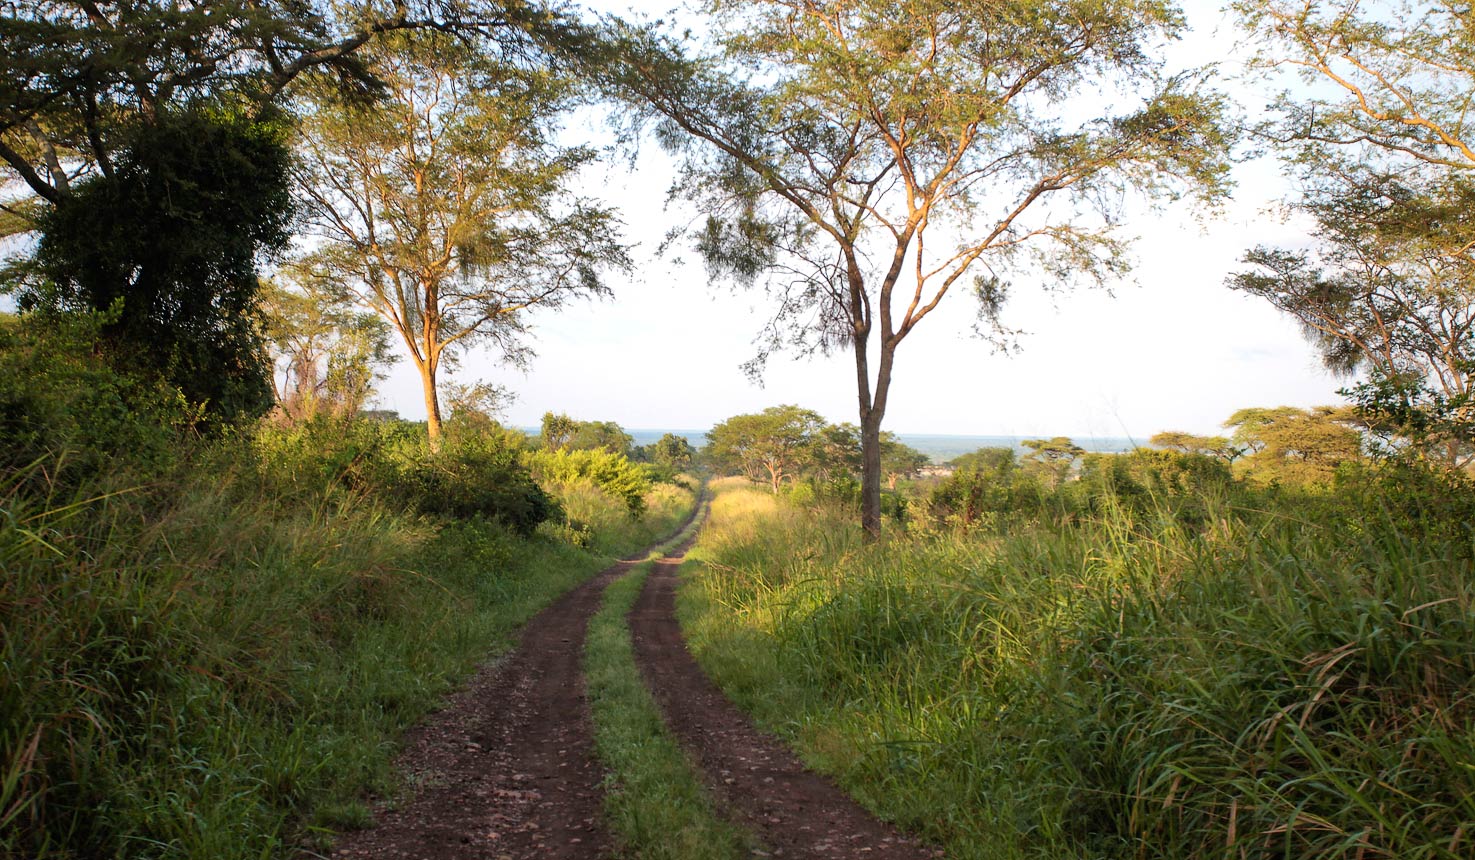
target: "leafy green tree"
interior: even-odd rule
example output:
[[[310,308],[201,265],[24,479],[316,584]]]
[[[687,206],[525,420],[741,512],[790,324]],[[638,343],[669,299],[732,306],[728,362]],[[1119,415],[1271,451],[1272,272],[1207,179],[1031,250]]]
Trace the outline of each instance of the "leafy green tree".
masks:
[[[816,441],[825,426],[824,419],[814,412],[791,404],[767,408],[760,413],[733,416],[713,427],[708,436],[707,457],[717,466],[745,476],[755,482],[766,482],[776,494],[785,479],[792,480],[812,459]]]
[[[634,438],[617,423],[610,421],[579,421],[568,447],[575,450],[602,450],[612,454],[627,457],[632,453]]]
[[[618,50],[596,56],[599,81],[656,121],[659,140],[683,158],[677,193],[708,215],[695,240],[713,274],[747,282],[762,280],[778,295],[771,336],[752,368],[778,347],[851,351],[855,362],[863,477],[862,525],[873,536],[880,530],[881,438],[898,347],[954,291],[979,298],[986,325],[996,325],[1010,270],[1053,281],[1108,279],[1124,271],[1124,242],[1111,228],[1129,191],[1152,197],[1188,190],[1213,200],[1225,186],[1227,136],[1218,123],[1220,104],[1193,76],[1161,77],[1155,54],[1183,28],[1182,17],[1170,3],[1084,0],[865,0],[827,4],[777,0],[720,0],[712,4],[712,54],[688,63],[676,43],[653,28],[617,27]],[[1103,110],[1082,111],[1070,99],[1109,82]]]
[[[670,433],[666,433],[655,442],[642,448],[648,461],[669,469],[678,470],[689,468],[692,464],[695,452],[687,438]]]
[[[75,194],[79,177],[112,175],[128,157],[140,128],[169,123],[172,115],[202,100],[226,104],[251,116],[274,100],[306,70],[322,70],[349,90],[371,95],[378,87],[355,53],[379,35],[397,31],[433,28],[494,41],[506,52],[526,53],[529,32],[554,41],[564,23],[540,5],[509,2],[461,3],[456,0],[399,0],[390,4],[366,3],[331,4],[290,0],[197,0],[188,4],[107,0],[14,0],[0,17],[0,154],[5,180],[18,180],[31,197],[10,197],[3,203],[15,230],[30,229],[38,212]]]
[[[1179,431],[1162,431],[1149,438],[1149,444],[1158,448],[1212,457],[1230,464],[1243,453],[1227,438],[1220,436],[1202,436]]]
[[[1348,424],[1358,419],[1356,412],[1345,407],[1318,407],[1310,410],[1283,406],[1272,408],[1249,408],[1238,410],[1223,425],[1233,429],[1233,442],[1251,453],[1236,464],[1237,471],[1259,482],[1277,482],[1299,485],[1329,485],[1339,464],[1359,459],[1361,455],[1361,434]]]
[[[1030,451],[1023,456],[1023,463],[1027,470],[1039,476],[1052,488],[1059,487],[1069,476],[1076,461],[1086,453],[1084,449],[1077,445],[1067,437],[1058,436],[1047,439],[1034,439],[1022,440],[1021,445]]]
[[[820,429],[812,445],[809,467],[822,481],[828,482],[843,476],[859,475],[862,467],[859,428],[854,424],[847,422],[835,425],[827,425]]]
[[[1231,287],[1262,298],[1296,319],[1335,371],[1366,370],[1375,387],[1399,391],[1404,406],[1428,405],[1423,419],[1410,416],[1409,426],[1421,428],[1421,442],[1437,443],[1429,418],[1442,411],[1458,413],[1475,395],[1475,231],[1467,215],[1475,199],[1475,134],[1468,125],[1468,96],[1475,83],[1475,35],[1466,6],[1441,0],[1383,3],[1312,0],[1243,0],[1235,5],[1263,47],[1258,61],[1266,67],[1293,69],[1316,87],[1280,96],[1278,116],[1263,128],[1299,181],[1299,195],[1289,203],[1312,218],[1316,243],[1306,251],[1260,246],[1245,255],[1250,268],[1229,278]],[[1454,432],[1442,439],[1446,461],[1457,466],[1469,454]]]
[[[386,38],[360,54],[385,87],[386,99],[369,105],[346,103],[322,80],[302,106],[300,189],[312,227],[327,241],[303,261],[393,325],[421,379],[432,445],[441,434],[440,371],[459,351],[476,342],[491,344],[511,363],[521,363],[529,353],[523,338],[531,308],[554,309],[576,298],[608,294],[601,273],[629,265],[614,214],[570,190],[578,170],[596,158],[592,148],[558,146],[551,136],[573,93],[567,81],[548,72],[513,66],[449,35],[403,32]]]
[[[284,124],[276,119],[258,120],[223,107],[163,110],[150,124],[132,128],[115,142],[108,171],[71,183],[68,193],[36,217],[40,237],[31,260],[11,269],[11,286],[23,311],[99,314],[101,346],[121,371],[163,379],[219,421],[260,414],[272,405],[272,388],[260,330],[257,260],[287,246],[292,211]]]
[[[336,296],[313,285],[290,286],[282,281],[265,282],[261,292],[267,345],[272,358],[277,403],[283,414],[294,420],[311,418],[323,410],[343,418],[355,415],[365,406],[377,383],[385,379],[385,369],[394,362],[389,327],[376,314],[357,312],[336,300]]]
[[[578,429],[579,422],[564,414],[555,414],[550,411],[545,413],[542,419],[540,437],[540,444],[546,450],[564,450],[569,447]]]
[[[600,450],[627,458],[633,454],[633,437],[616,422],[608,421],[583,421],[574,419],[566,415],[549,412],[543,416],[540,444],[546,450]]]
[[[889,489],[895,490],[898,480],[905,478],[914,478],[931,462],[928,456],[904,443],[894,434],[888,431],[882,433],[881,446],[881,462],[883,474]]]
[[[947,464],[955,470],[971,469],[1006,474],[1011,473],[1016,465],[1016,453],[1014,448],[1001,447],[984,447],[972,452],[956,457]]]

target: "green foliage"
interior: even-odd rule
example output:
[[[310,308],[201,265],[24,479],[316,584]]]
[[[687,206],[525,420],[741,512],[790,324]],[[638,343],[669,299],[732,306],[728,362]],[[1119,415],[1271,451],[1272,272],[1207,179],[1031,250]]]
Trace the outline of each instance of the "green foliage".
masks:
[[[1347,424],[1359,418],[1351,409],[1321,406],[1310,411],[1294,407],[1250,408],[1238,410],[1225,423],[1225,428],[1234,428],[1233,442],[1250,453],[1236,462],[1236,470],[1260,483],[1278,482],[1297,486],[1326,485],[1330,483],[1338,465],[1360,459],[1362,445],[1360,432]]]
[[[0,316],[0,474],[18,477],[38,491],[44,484],[62,495],[110,465],[135,464],[145,468],[162,467],[173,461],[188,429],[199,417],[178,391],[159,383],[121,375],[92,351],[96,328],[85,317],[39,323],[37,319]]]
[[[614,27],[614,49],[584,60],[604,86],[657,122],[657,138],[682,161],[672,196],[694,203],[705,217],[692,238],[715,277],[770,286],[776,307],[750,370],[756,373],[776,350],[854,351],[862,457],[862,523],[873,536],[880,531],[880,440],[898,347],[953,292],[971,292],[980,299],[982,328],[1007,339],[998,316],[1007,288],[1003,274],[1020,274],[1037,282],[1102,281],[1126,270],[1125,243],[1112,229],[1130,192],[1153,198],[1191,193],[1210,203],[1225,193],[1233,134],[1221,120],[1226,104],[1194,74],[1163,75],[1156,57],[1183,28],[1183,17],[1172,3],[1041,0],[862,0],[841,4],[796,4],[779,0],[726,0],[713,4],[709,39],[688,40],[659,25]],[[1106,116],[1070,107],[1089,91],[1106,106]],[[768,477],[775,492],[784,477],[776,470]],[[689,60],[693,44],[707,49]],[[929,230],[947,239],[928,242]]]
[[[1059,436],[1049,439],[1024,439],[1021,444],[1030,451],[1024,457],[1021,465],[1027,470],[1039,476],[1052,488],[1058,487],[1069,477],[1076,462],[1085,452],[1070,439],[1066,437]]]
[[[596,448],[581,450],[536,451],[526,454],[526,461],[539,480],[546,483],[565,484],[586,480],[623,502],[632,518],[639,518],[645,511],[645,496],[651,489],[651,482],[646,472],[623,455]]]
[[[16,287],[21,310],[104,315],[99,332],[111,360],[127,373],[165,381],[220,422],[262,414],[271,403],[271,386],[262,360],[256,260],[286,247],[293,206],[288,187],[288,151],[281,122],[248,118],[226,109],[191,108],[159,116],[153,123],[131,130],[110,174],[88,178],[40,218],[37,249]]]
[[[636,454],[638,459],[675,472],[690,468],[696,452],[686,438],[671,433],[667,433],[655,442],[637,449]]]
[[[1227,479],[1222,462],[1169,451],[1089,459],[1085,478],[1058,492],[1068,495],[1095,483],[1103,500],[1094,514],[1065,521],[1048,512],[965,533],[890,532],[884,542],[865,544],[858,530],[827,512],[790,509],[768,494],[722,485],[681,601],[684,626],[696,654],[722,688],[881,814],[936,841],[954,858],[1200,858],[1212,856],[1453,858],[1461,855],[1472,817],[1475,711],[1468,691],[1475,678],[1475,551],[1470,488],[1417,463],[1344,470],[1342,493],[1308,506],[1304,497],[1260,493],[1253,506],[1235,507],[1214,488]],[[1201,505],[1204,516],[1188,522],[1117,493],[1122,476]]]
[[[334,80],[313,80],[298,103],[301,123],[299,186],[308,220],[326,241],[303,256],[302,267],[396,327],[425,388],[430,438],[440,437],[439,375],[445,363],[476,342],[486,343],[515,365],[529,355],[524,339],[530,308],[554,309],[580,298],[608,295],[603,273],[630,265],[614,212],[575,192],[577,173],[598,156],[590,146],[559,146],[554,129],[576,95],[570,80],[549,67],[514,61],[486,43],[443,31],[387,34],[360,54],[385,87],[383,101],[346,100]],[[347,184],[343,176],[363,178]]]
[[[1288,87],[1277,100],[1275,114],[1261,129],[1297,180],[1297,195],[1288,202],[1312,219],[1315,242],[1305,250],[1258,246],[1244,257],[1250,268],[1229,277],[1231,287],[1264,299],[1297,320],[1333,370],[1359,370],[1407,392],[1423,388],[1430,396],[1400,400],[1401,424],[1415,431],[1436,418],[1442,404],[1468,402],[1475,385],[1475,234],[1466,215],[1475,199],[1475,140],[1468,123],[1468,96],[1475,79],[1475,35],[1469,26],[1469,9],[1441,0],[1335,4],[1281,0],[1241,0],[1233,5],[1257,38],[1261,67],[1295,67],[1313,86]],[[1425,449],[1455,468],[1470,462],[1470,451],[1455,443]],[[1409,410],[1428,408],[1431,414],[1418,419]],[[1423,445],[1427,437],[1403,442]]]
[[[766,481],[776,494],[785,479],[793,480],[814,459],[817,438],[825,426],[824,420],[815,412],[792,405],[770,407],[759,413],[734,416],[715,425],[708,434],[709,443],[703,454],[707,461],[717,468],[744,475],[752,481]]]
[[[324,285],[309,283],[293,287],[278,281],[264,283],[261,292],[265,341],[272,359],[272,371],[282,381],[276,388],[277,407],[290,419],[310,418],[321,410],[342,418],[357,416],[386,374],[384,369],[394,363],[390,326],[373,313],[356,312]]]
[[[1214,457],[1230,464],[1244,452],[1234,446],[1228,438],[1220,436],[1203,436],[1177,431],[1164,431],[1153,435],[1149,440],[1150,444],[1156,447],[1172,450],[1187,454],[1196,454]]]
[[[454,519],[479,518],[496,521],[523,536],[530,535],[541,522],[560,516],[558,506],[536,482],[522,462],[523,452],[509,433],[452,433],[438,450],[432,448],[413,425],[401,422],[347,421],[321,418],[282,428],[264,428],[252,439],[264,478],[280,493],[319,492],[329,488],[368,496],[404,511]]]
[[[308,467],[291,474],[262,473],[262,460],[241,457],[239,438],[187,449],[187,466],[146,471],[147,485],[134,483],[138,472],[105,467],[67,495],[26,492],[26,474],[8,468],[0,508],[0,759],[1,857],[254,858],[289,855],[329,830],[364,821],[359,797],[394,790],[388,763],[395,739],[491,651],[507,647],[517,626],[600,563],[560,542],[524,540],[492,520],[479,518],[436,524],[363,492],[345,492],[341,480],[315,483]],[[314,445],[349,445],[317,428]],[[286,465],[283,440],[265,442]]]

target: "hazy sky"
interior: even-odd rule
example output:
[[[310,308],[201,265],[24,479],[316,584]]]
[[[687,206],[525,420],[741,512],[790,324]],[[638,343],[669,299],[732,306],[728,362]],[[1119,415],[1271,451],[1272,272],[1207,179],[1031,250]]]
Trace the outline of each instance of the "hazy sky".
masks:
[[[998,435],[1148,436],[1164,428],[1213,433],[1228,414],[1241,407],[1333,403],[1345,381],[1328,376],[1290,318],[1223,285],[1245,250],[1259,243],[1295,244],[1302,233],[1266,210],[1284,188],[1273,161],[1241,164],[1235,198],[1221,218],[1200,225],[1188,202],[1128,221],[1138,263],[1132,277],[1111,289],[1050,293],[1018,277],[1003,319],[1024,332],[1017,354],[1001,355],[969,333],[976,309],[967,295],[953,294],[899,346],[886,428],[899,432]],[[514,425],[536,425],[547,410],[639,428],[705,428],[729,416],[781,403],[799,403],[835,421],[856,421],[854,370],[849,353],[811,360],[780,354],[771,361],[762,388],[750,383],[741,369],[768,314],[762,290],[739,292],[708,284],[702,264],[688,251],[657,258],[655,249],[668,229],[690,216],[664,200],[672,171],[654,144],[645,146],[632,172],[625,163],[601,168],[588,178],[588,187],[622,210],[639,271],[611,280],[614,298],[535,316],[534,357],[526,373],[502,367],[487,354],[467,354],[455,379],[499,382],[518,396],[504,417]],[[1234,72],[1234,31],[1212,2],[1185,6],[1193,33],[1173,54],[1182,62],[1222,61]],[[382,388],[381,405],[412,418],[425,416],[418,379],[403,361]],[[1244,86],[1224,84],[1253,118],[1258,95]],[[571,126],[572,138],[596,132]]]

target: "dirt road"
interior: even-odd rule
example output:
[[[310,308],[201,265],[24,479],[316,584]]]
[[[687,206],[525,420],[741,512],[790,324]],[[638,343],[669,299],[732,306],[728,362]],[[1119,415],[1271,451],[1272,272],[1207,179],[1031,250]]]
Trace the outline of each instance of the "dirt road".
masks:
[[[582,666],[586,630],[606,587],[639,562],[618,563],[562,597],[529,622],[516,649],[507,658],[486,665],[447,705],[409,735],[399,763],[413,792],[397,806],[378,810],[374,827],[345,835],[333,851],[335,857],[453,860],[601,860],[615,857],[613,841],[602,823],[601,769],[595,757]],[[731,820],[753,832],[768,854],[782,858],[912,860],[937,856],[875,819],[826,780],[807,771],[781,742],[760,732],[709,682],[686,648],[674,615],[674,596],[683,548],[657,562],[629,619],[640,669],[674,734],[703,770],[703,780],[730,811]]]

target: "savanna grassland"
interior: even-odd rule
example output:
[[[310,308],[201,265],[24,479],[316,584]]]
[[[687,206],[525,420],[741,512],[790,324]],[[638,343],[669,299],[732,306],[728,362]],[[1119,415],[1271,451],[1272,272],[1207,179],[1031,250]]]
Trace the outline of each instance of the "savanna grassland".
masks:
[[[1475,559],[1469,488],[1441,487],[1410,472],[1347,472],[1336,491],[1268,489],[1237,481],[1152,483],[1119,467],[1007,502],[1008,480],[965,521],[947,485],[919,494],[876,544],[864,541],[852,506],[814,501],[812,491],[775,494],[736,478],[717,482],[710,523],[690,557],[679,609],[692,649],[727,693],[881,815],[942,844],[951,858],[1466,857],[1475,820]]]

